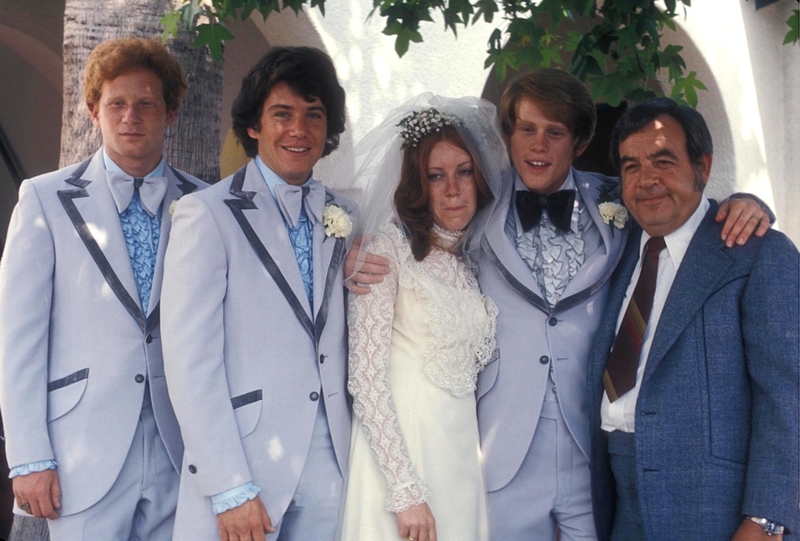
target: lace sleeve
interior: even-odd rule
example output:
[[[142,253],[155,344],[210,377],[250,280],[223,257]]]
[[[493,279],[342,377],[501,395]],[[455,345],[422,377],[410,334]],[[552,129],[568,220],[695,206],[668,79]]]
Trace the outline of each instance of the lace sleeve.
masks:
[[[380,284],[371,286],[371,292],[366,295],[351,295],[348,310],[349,342],[349,374],[348,389],[354,398],[353,411],[360,421],[379,466],[387,481],[389,492],[386,498],[386,511],[399,512],[426,501],[429,488],[417,477],[408,455],[397,417],[395,405],[388,382],[388,360],[395,303],[398,287],[398,276],[404,250],[410,252],[397,228],[388,235],[384,232],[378,234],[369,247],[369,251],[389,258],[391,271]]]

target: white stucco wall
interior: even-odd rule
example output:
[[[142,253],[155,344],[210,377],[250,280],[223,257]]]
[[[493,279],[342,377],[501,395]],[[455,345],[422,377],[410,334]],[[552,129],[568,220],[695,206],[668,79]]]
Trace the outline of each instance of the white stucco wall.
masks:
[[[800,220],[797,215],[800,204],[800,169],[798,158],[800,151],[800,88],[798,84],[798,69],[800,65],[800,45],[781,45],[788,27],[785,22],[798,4],[790,0],[781,0],[757,11],[752,0],[727,1],[724,8],[716,0],[695,0],[687,11],[686,17],[678,21],[678,32],[666,34],[666,41],[684,46],[683,55],[689,71],[694,70],[710,90],[701,93],[698,109],[706,118],[714,138],[715,158],[708,193],[716,198],[735,190],[756,193],[776,211],[779,220],[776,225],[800,245]]]
[[[480,97],[490,70],[484,68],[488,37],[495,26],[480,22],[464,30],[460,29],[457,39],[451,32],[444,32],[442,20],[422,25],[423,43],[410,45],[409,51],[400,59],[394,51],[394,37],[382,34],[384,20],[377,15],[367,20],[372,4],[372,0],[337,0],[335,6],[329,4],[324,17],[315,9],[310,9],[298,16],[289,11],[269,17],[265,23],[255,21],[271,45],[307,45],[320,47],[332,57],[341,83],[347,93],[347,126],[338,150],[322,160],[315,169],[315,176],[334,186],[341,171],[352,170],[352,146],[383,120],[387,113],[423,91],[454,97],[469,95]]]

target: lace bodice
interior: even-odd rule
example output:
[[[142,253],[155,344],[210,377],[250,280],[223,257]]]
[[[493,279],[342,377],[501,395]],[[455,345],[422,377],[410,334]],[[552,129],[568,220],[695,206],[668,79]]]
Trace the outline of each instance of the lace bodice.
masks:
[[[389,489],[385,508],[392,513],[426,501],[428,489],[424,481],[417,476],[409,459],[398,421],[388,376],[390,347],[392,339],[396,300],[401,289],[414,294],[423,310],[429,326],[422,338],[422,370],[432,384],[460,398],[475,391],[478,374],[489,361],[495,348],[495,325],[497,309],[492,300],[480,294],[475,276],[455,254],[435,247],[423,261],[417,262],[412,255],[408,241],[397,226],[390,224],[377,233],[369,248],[370,252],[385,256],[390,262],[391,273],[367,295],[351,295],[348,312],[350,360],[348,389],[354,398],[354,412],[362,424],[381,471],[386,478]],[[459,234],[435,228],[434,232],[443,246],[452,247],[459,239]]]

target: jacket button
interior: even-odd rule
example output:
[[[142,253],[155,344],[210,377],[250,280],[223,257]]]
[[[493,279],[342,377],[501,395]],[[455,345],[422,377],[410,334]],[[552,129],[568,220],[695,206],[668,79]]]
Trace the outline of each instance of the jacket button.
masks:
[[[138,383],[140,383],[144,382],[145,377],[141,374],[137,374],[135,377],[135,381]]]
[[[312,392],[309,397],[313,401],[317,401],[319,398],[319,393],[317,392]]]
[[[149,333],[146,337],[146,343],[148,344],[152,343],[153,339],[152,335],[150,334]]]
[[[556,326],[558,322],[557,318],[555,317],[551,317],[548,322],[550,326]]]
[[[194,474],[197,472],[197,468],[193,465],[189,465],[188,467],[188,471],[193,474]]]
[[[541,364],[548,364],[549,362],[549,357],[545,355],[542,355],[539,360]]]
[[[325,355],[321,354],[320,353],[319,360],[320,364],[323,364],[325,361]]]

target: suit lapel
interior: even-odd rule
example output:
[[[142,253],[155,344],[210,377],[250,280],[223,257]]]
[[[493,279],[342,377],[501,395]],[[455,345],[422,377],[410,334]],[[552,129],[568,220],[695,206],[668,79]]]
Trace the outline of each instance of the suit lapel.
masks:
[[[681,263],[665,303],[653,340],[643,378],[643,386],[652,373],[657,369],[658,365],[675,342],[695,316],[712,292],[715,286],[733,264],[733,259],[725,252],[726,248],[719,238],[716,230],[713,226],[717,208],[713,203],[696,232]]]
[[[138,300],[138,292],[117,210],[106,181],[102,155],[102,151],[98,151],[93,158],[85,162],[65,181],[67,188],[58,192],[58,196],[74,227],[109,286],[119,300],[144,331],[146,324]]]
[[[197,189],[197,185],[189,180],[179,172],[167,165],[165,172],[168,184],[161,208],[161,225],[158,249],[149,304],[149,311],[146,324],[148,332],[158,324],[160,308],[160,297],[163,274],[163,263],[171,229],[171,214],[170,209],[172,204],[186,194],[191,193]]]
[[[513,179],[505,184],[506,188],[501,194],[493,216],[489,221],[487,229],[485,242],[486,254],[507,282],[534,306],[546,313],[550,313],[549,307],[539,293],[539,287],[530,270],[520,256],[515,245],[506,233],[505,228],[514,189]]]
[[[274,199],[253,160],[234,175],[230,191],[232,198],[224,200],[230,209],[260,261],[269,273],[292,308],[296,316],[313,340],[315,335],[309,304],[295,255],[283,217]]]
[[[321,337],[327,318],[329,301],[334,288],[337,284],[338,271],[344,259],[345,247],[344,239],[325,235],[323,222],[314,225],[313,240],[314,251],[313,260],[313,280],[315,324],[315,334],[317,341]],[[325,205],[335,205],[334,196],[326,189]]]
[[[596,201],[597,195],[597,188],[601,181],[597,177],[574,170],[574,179],[586,209],[598,230],[604,243],[584,263],[570,282],[554,310],[563,310],[581,302],[598,290],[611,276],[622,255],[629,228],[617,229],[612,225],[607,225],[600,216]]]

